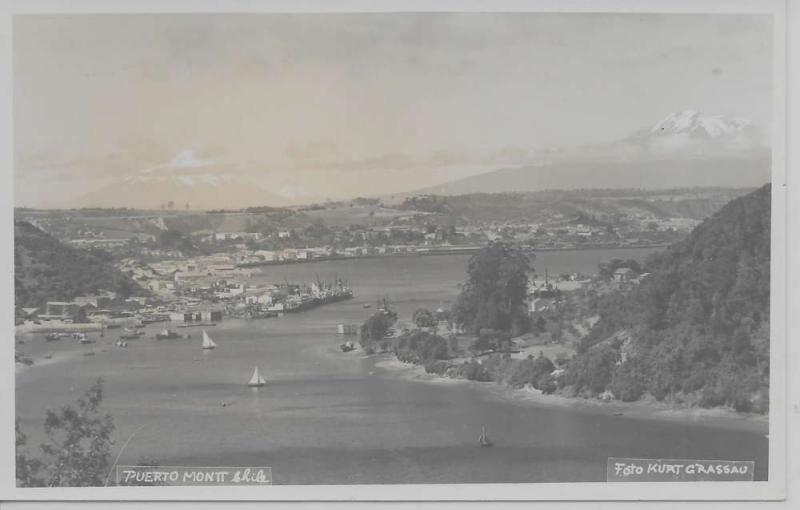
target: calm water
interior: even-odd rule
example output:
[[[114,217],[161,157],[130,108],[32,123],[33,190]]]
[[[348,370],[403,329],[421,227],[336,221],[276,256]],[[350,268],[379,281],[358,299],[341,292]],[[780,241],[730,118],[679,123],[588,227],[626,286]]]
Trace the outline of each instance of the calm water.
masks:
[[[200,329],[188,328],[192,339],[156,342],[151,336],[159,327],[150,327],[147,338],[130,341],[127,351],[113,348],[113,334],[93,345],[81,346],[67,340],[46,343],[42,336],[27,337],[22,350],[42,363],[41,354],[53,353],[53,363],[17,373],[17,412],[34,444],[38,443],[45,408],[73,401],[100,375],[107,381],[104,406],[114,415],[118,445],[138,430],[119,462],[133,465],[145,457],[158,460],[162,465],[239,465],[272,466],[275,483],[366,483],[603,481],[607,456],[731,459],[756,460],[757,477],[766,478],[767,439],[761,434],[704,426],[642,420],[584,411],[524,405],[501,400],[471,386],[400,380],[374,366],[376,360],[339,352],[336,324],[362,321],[372,312],[361,305],[386,294],[404,317],[420,306],[445,306],[453,300],[464,277],[467,256],[436,256],[325,262],[267,268],[255,281],[308,281],[338,277],[349,279],[357,298],[300,314],[255,321],[227,320],[208,330],[219,345],[214,352],[200,350]],[[598,262],[613,257],[645,256],[648,250],[585,251],[540,253],[535,265],[540,270],[593,272]],[[257,364],[269,382],[258,390],[244,386]],[[476,439],[484,424],[497,445],[489,450],[476,447]],[[56,362],[62,352],[92,351],[97,355]]]

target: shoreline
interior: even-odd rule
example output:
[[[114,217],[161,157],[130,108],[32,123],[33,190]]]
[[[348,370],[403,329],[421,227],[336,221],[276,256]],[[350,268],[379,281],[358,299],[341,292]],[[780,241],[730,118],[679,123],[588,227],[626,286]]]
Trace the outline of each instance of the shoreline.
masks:
[[[429,384],[470,386],[493,397],[515,405],[527,405],[575,410],[581,412],[642,420],[674,422],[688,425],[712,427],[760,434],[768,437],[769,429],[769,415],[742,414],[726,408],[712,408],[680,407],[656,402],[644,401],[624,402],[615,400],[607,402],[596,399],[591,399],[544,394],[532,388],[514,388],[494,382],[483,382],[452,378],[426,373],[423,366],[406,363],[399,360],[392,355],[381,354],[370,357],[374,360],[374,367],[393,377],[408,381],[414,381]]]
[[[469,255],[478,251],[481,247],[466,247],[446,250],[435,250],[401,253],[365,255],[346,256],[344,255],[330,256],[318,258],[255,262],[236,264],[236,267],[242,269],[264,267],[315,263],[319,262],[387,258],[396,258],[426,256]],[[641,245],[609,246],[591,246],[552,248],[537,248],[528,250],[533,253],[540,252],[565,252],[599,250],[655,249],[666,247],[670,244],[643,244]]]

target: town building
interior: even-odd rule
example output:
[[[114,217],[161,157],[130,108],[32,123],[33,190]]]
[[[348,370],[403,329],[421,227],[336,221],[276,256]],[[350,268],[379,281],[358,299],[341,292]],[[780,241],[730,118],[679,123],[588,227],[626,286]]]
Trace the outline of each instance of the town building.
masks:
[[[630,281],[634,279],[638,276],[636,272],[632,269],[627,267],[621,267],[616,269],[613,275],[614,281],[621,283]]]

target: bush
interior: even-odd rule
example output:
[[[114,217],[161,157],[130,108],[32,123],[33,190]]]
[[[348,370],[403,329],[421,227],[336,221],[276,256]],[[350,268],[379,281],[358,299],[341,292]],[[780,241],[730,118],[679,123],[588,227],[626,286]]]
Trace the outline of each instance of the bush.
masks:
[[[439,360],[429,360],[425,362],[425,369],[426,373],[431,373],[439,375],[445,375],[447,371],[450,367],[450,364],[445,361]]]
[[[437,335],[424,331],[415,331],[403,334],[396,342],[394,347],[394,351],[397,357],[402,361],[418,364],[423,364],[429,360],[440,360],[449,358],[447,340]]]
[[[549,375],[554,369],[553,363],[541,353],[535,360],[532,357],[519,361],[516,365],[509,380],[509,385],[517,388],[530,385],[539,390],[539,382],[544,375]]]
[[[646,372],[640,361],[633,359],[616,367],[613,373],[609,388],[617,399],[627,402],[639,400],[645,392],[647,379]]]
[[[535,387],[541,391],[546,394],[551,394],[555,392],[558,387],[556,379],[552,375],[548,373],[549,374],[544,374],[539,378]]]
[[[469,361],[465,361],[464,364],[459,367],[460,369],[457,375],[468,380],[487,382],[493,380],[490,374],[483,365],[476,360]]]
[[[612,374],[618,358],[618,351],[610,345],[602,344],[591,348],[582,355],[574,359],[568,366],[563,383],[575,385],[576,392],[587,391],[593,396],[602,393],[611,382]]]
[[[426,327],[432,327],[436,325],[436,320],[432,312],[424,308],[418,308],[413,314],[412,319],[416,326],[421,328]]]

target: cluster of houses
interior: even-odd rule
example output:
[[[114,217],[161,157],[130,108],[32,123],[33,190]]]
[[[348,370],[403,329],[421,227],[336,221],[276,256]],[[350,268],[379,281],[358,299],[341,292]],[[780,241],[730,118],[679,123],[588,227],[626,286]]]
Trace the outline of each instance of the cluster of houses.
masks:
[[[111,323],[120,318],[129,318],[141,314],[149,304],[148,298],[140,297],[121,298],[112,292],[101,292],[95,295],[79,296],[69,301],[47,301],[43,307],[30,307],[17,310],[17,317],[23,321],[28,321],[40,324],[45,323]]]
[[[426,254],[453,251],[478,250],[480,246],[440,244],[435,245],[395,245],[373,246],[357,246],[336,249],[330,246],[303,248],[287,248],[279,250],[258,250],[240,249],[231,253],[224,253],[203,257],[196,257],[188,260],[179,258],[151,263],[152,267],[157,268],[161,274],[174,274],[174,281],[208,276],[231,275],[246,276],[248,272],[244,267],[273,263],[304,262],[334,258],[384,256],[414,254]]]
[[[114,238],[106,236],[105,232],[101,231],[88,230],[77,230],[75,236],[68,240],[71,245],[81,248],[94,248],[111,249],[124,247],[129,243],[131,239],[135,239],[141,242],[151,242],[155,240],[155,235],[144,233],[137,233],[129,235],[125,237],[118,237]]]
[[[563,279],[553,282],[546,275],[544,281],[539,281],[534,278],[529,279],[528,294],[528,312],[532,315],[557,308],[562,298],[562,292],[578,289],[590,283],[590,279],[584,275],[576,274],[571,274],[567,280]],[[627,289],[639,284],[650,277],[650,273],[640,273],[629,267],[620,267],[615,270],[612,276],[612,283],[616,288]]]
[[[321,304],[328,301],[353,295],[342,281],[330,283],[314,282],[307,286],[288,284],[256,284],[251,281],[252,270],[240,266],[246,259],[240,254],[218,254],[187,259],[161,261],[145,265],[133,260],[124,260],[118,266],[163,300],[172,303],[179,301],[178,311],[183,311],[212,303],[229,313],[247,317],[249,313],[293,311],[306,306],[310,303]]]

